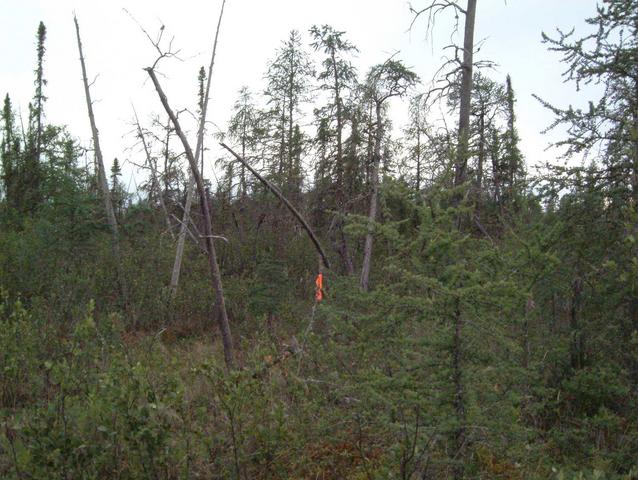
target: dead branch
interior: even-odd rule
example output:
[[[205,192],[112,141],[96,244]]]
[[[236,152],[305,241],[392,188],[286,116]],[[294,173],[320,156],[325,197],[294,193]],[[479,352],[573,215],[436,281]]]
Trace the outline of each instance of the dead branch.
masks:
[[[317,251],[321,257],[322,261],[326,268],[331,268],[327,257],[316,236],[310,226],[298,211],[284,196],[277,187],[263,177],[244,159],[236,153],[228,146],[224,143],[219,144],[228,151],[240,162],[267,188],[280,200],[281,200],[300,223],[307,233],[314,245]]]

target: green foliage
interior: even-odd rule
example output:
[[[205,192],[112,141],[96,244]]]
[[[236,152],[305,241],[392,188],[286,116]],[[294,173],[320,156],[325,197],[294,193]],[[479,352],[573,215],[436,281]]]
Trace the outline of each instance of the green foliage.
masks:
[[[599,33],[572,43],[568,34],[547,42],[564,55],[570,79],[603,82],[609,95],[586,112],[551,107],[560,123],[571,125],[565,144],[576,154],[601,143],[603,158],[586,167],[549,169],[529,187],[515,123],[515,95],[509,76],[504,84],[477,73],[472,100],[470,181],[452,189],[456,137],[448,131],[437,130],[423,95],[412,97],[406,139],[393,140],[385,100],[404,96],[419,83],[416,74],[394,57],[370,69],[362,84],[348,58],[358,50],[331,26],[311,27],[312,47],[322,58],[318,73],[294,30],[269,65],[263,99],[241,89],[227,131],[248,161],[276,183],[311,223],[332,261],[337,255],[342,268],[325,269],[324,300],[314,301],[314,279],[320,268],[314,247],[288,212],[237,163],[224,163],[224,176],[211,192],[218,256],[239,367],[226,371],[216,329],[216,309],[197,211],[192,216],[178,293],[169,299],[166,285],[173,262],[175,219],[181,217],[185,181],[170,125],[157,135],[148,130],[148,160],[155,166],[148,199],[132,204],[120,182],[120,162],[113,163],[111,180],[120,229],[118,263],[91,172],[80,166],[84,149],[64,128],[43,123],[45,28],[38,29],[36,90],[26,133],[16,128],[15,109],[7,95],[1,114],[0,279],[0,299],[0,477],[9,479],[88,478],[257,478],[341,478],[345,479],[488,478],[626,479],[636,476],[638,452],[638,265],[634,133],[629,122],[618,122],[618,112],[635,112],[628,72],[636,35],[619,43],[620,33],[636,30],[627,20],[636,1],[609,0],[590,22]],[[361,292],[355,279],[367,234],[374,236],[374,259],[369,292]],[[315,136],[303,116],[315,90],[322,96],[315,111]],[[369,186],[379,187],[377,221],[368,221]],[[206,77],[199,71],[199,109]],[[448,107],[456,108],[455,88],[450,89]]]

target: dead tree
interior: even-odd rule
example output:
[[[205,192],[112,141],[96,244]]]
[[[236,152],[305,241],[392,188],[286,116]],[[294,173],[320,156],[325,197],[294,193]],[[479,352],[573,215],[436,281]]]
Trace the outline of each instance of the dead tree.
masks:
[[[456,158],[454,164],[454,187],[460,186],[466,181],[469,152],[470,119],[473,72],[474,66],[490,66],[492,62],[482,62],[474,63],[473,57],[474,49],[474,30],[477,0],[467,0],[467,5],[464,10],[455,0],[435,0],[422,10],[410,9],[415,15],[413,23],[419,16],[424,15],[428,17],[428,29],[432,29],[436,16],[449,9],[453,10],[457,19],[456,30],[458,26],[459,13],[465,17],[463,46],[459,47],[454,44],[446,46],[445,50],[452,50],[455,54],[437,71],[437,75],[452,66],[450,70],[445,73],[438,86],[432,89],[427,96],[436,100],[440,99],[447,94],[456,82],[460,81],[460,95],[459,118]],[[463,54],[459,59],[459,52]],[[457,202],[461,199],[457,196]]]
[[[477,0],[468,0],[467,9],[465,13],[464,43],[463,46],[463,58],[461,66],[461,79],[459,123],[458,145],[457,158],[455,166],[455,186],[461,185],[465,182],[469,152],[470,116],[471,98],[473,74],[474,25],[475,21],[476,4]]]
[[[222,282],[213,239],[212,224],[210,212],[203,180],[198,167],[198,163],[194,154],[177,118],[169,104],[167,98],[160,85],[153,67],[149,67],[145,69],[151,79],[166,112],[169,116],[177,134],[182,143],[190,166],[191,173],[195,180],[200,200],[200,205],[204,219],[204,236],[207,252],[207,256],[211,274],[211,282],[215,295],[219,314],[218,319],[224,351],[225,364],[230,371],[234,366],[234,360],[232,338],[225,303]]]
[[[74,20],[83,79],[84,88],[95,153],[98,181],[104,204],[107,221],[110,227],[112,234],[112,248],[117,270],[117,280],[126,310],[130,313],[133,318],[134,325],[138,319],[134,310],[130,305],[127,285],[122,268],[118,227],[105,170],[102,152],[99,141],[99,135],[95,120],[86,69],[77,17],[74,14]]]
[[[176,295],[179,282],[184,249],[188,226],[190,222],[190,213],[195,192],[195,179],[192,173],[189,176],[186,199],[177,243],[176,252],[169,288],[170,298],[173,299]],[[225,5],[225,0],[223,0],[218,20],[208,72],[207,83],[205,93],[201,101],[201,109],[195,156],[196,164],[203,155],[203,142],[212,75],[216,54],[219,33]]]
[[[102,153],[99,141],[99,135],[95,120],[87,75],[81,41],[77,17],[74,14],[74,20],[83,79],[84,89],[92,135],[95,153],[97,168],[98,183],[103,198],[106,216],[114,238],[114,251],[118,253],[116,259],[119,263],[119,251],[118,228],[106,175]]]

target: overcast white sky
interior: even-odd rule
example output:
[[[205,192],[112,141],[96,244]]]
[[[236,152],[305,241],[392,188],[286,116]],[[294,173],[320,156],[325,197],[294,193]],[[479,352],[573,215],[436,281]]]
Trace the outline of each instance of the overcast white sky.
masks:
[[[99,75],[92,91],[104,155],[109,162],[114,158],[140,160],[134,151],[127,150],[135,141],[130,134],[133,103],[143,123],[154,113],[162,112],[158,99],[142,68],[151,64],[155,57],[152,47],[122,7],[126,7],[149,32],[155,32],[163,23],[167,33],[175,36],[175,45],[181,49],[183,61],[165,61],[162,66],[164,88],[174,109],[194,108],[198,66],[207,65],[221,0],[2,0],[0,22],[0,96],[7,92],[24,113],[33,94],[33,72],[35,64],[35,35],[40,19],[47,25],[45,76],[48,80],[46,114],[48,123],[63,124],[87,146],[91,142],[72,19],[74,10],[79,18],[89,76]],[[300,30],[308,44],[307,30],[314,24],[327,24],[344,31],[360,51],[355,63],[361,74],[394,53],[421,77],[423,91],[442,62],[442,47],[449,43],[451,23],[442,21],[435,27],[433,38],[425,38],[426,22],[421,20],[408,32],[412,18],[407,0],[227,0],[214,75],[209,119],[223,129],[239,88],[245,84],[257,92],[263,88],[266,65],[291,29]],[[557,152],[543,152],[549,139],[539,133],[551,122],[551,116],[531,96],[534,92],[559,105],[586,105],[587,93],[577,93],[572,85],[562,83],[560,74],[564,69],[557,56],[541,44],[541,31],[552,32],[557,27],[585,32],[584,19],[595,12],[596,0],[480,0],[477,11],[476,40],[485,40],[477,57],[495,61],[499,65],[489,76],[500,79],[510,73],[518,97],[517,116],[523,151],[530,165],[552,159]],[[402,107],[395,105],[395,119],[402,119]],[[412,0],[415,7],[426,5],[430,0]],[[124,173],[131,175],[130,166]]]

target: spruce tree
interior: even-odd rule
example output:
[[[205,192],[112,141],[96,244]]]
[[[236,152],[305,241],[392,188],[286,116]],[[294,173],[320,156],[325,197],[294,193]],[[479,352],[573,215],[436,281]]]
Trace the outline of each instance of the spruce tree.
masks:
[[[263,113],[259,111],[254,101],[253,96],[248,87],[244,86],[239,90],[238,97],[234,104],[231,118],[229,122],[228,131],[229,137],[234,141],[239,143],[242,158],[249,160],[256,152],[259,142],[264,136],[263,117]],[[245,167],[241,164],[240,168],[239,191],[241,199],[248,195],[248,180]]]
[[[302,138],[295,136],[295,125],[300,123],[301,119],[299,114],[301,104],[307,99],[310,92],[310,82],[314,74],[314,70],[308,55],[302,48],[301,37],[298,31],[293,30],[278,52],[276,58],[270,63],[266,77],[268,83],[265,93],[271,106],[272,138],[276,142],[274,146],[272,171],[280,185],[284,186],[286,191],[299,193],[301,188],[301,178],[294,175],[295,151],[302,147],[298,143]]]

